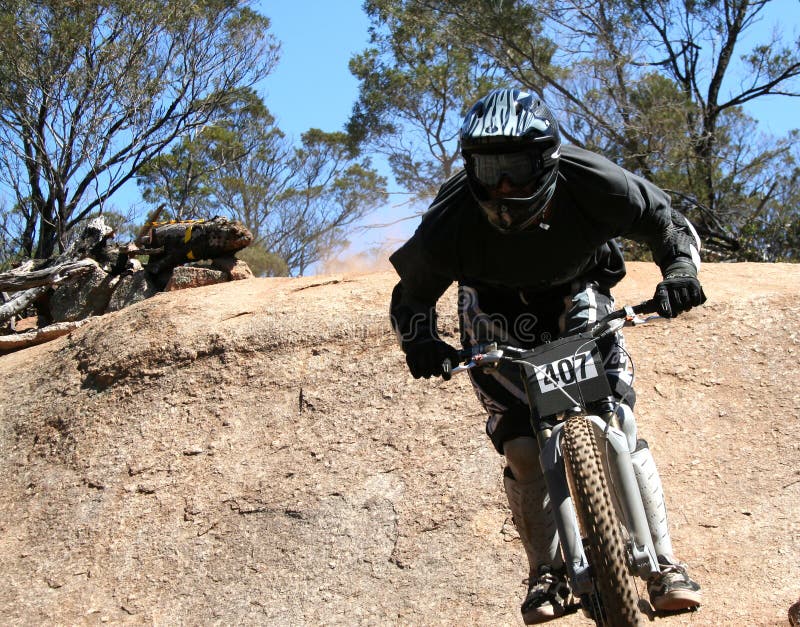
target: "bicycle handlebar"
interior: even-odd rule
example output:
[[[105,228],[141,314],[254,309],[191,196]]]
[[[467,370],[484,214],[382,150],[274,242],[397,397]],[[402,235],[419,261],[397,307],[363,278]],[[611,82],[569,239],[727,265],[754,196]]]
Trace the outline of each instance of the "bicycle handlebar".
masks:
[[[648,314],[653,313],[658,313],[658,302],[654,299],[650,299],[634,306],[626,306],[609,314],[600,320],[596,326],[601,325],[616,319],[625,318],[630,318],[636,315]]]
[[[610,313],[594,324],[588,331],[597,339],[616,331],[626,324],[638,324],[646,320],[637,321],[638,316],[658,312],[658,305],[654,298],[633,306],[626,306]],[[452,366],[448,358],[443,363],[442,368],[446,378],[453,374],[486,365],[496,364],[504,357],[504,350],[514,347],[498,347],[496,343],[478,347],[476,352],[472,349],[464,349],[459,352],[459,364],[464,363],[465,365]],[[610,325],[613,321],[625,319],[623,323],[618,325]]]

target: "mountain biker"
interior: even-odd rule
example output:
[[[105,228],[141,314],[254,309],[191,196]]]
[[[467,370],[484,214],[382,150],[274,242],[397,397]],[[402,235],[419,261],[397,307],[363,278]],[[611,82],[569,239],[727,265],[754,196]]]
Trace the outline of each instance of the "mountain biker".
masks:
[[[700,241],[686,217],[671,208],[668,195],[653,184],[594,153],[561,142],[558,124],[548,107],[534,95],[517,89],[497,89],[477,101],[467,114],[459,135],[464,168],[445,182],[413,236],[389,258],[401,278],[391,297],[391,320],[414,378],[450,375],[443,362],[458,363],[458,351],[439,337],[436,328],[436,302],[455,280],[459,287],[459,318],[462,343],[466,348],[485,341],[498,341],[527,348],[582,330],[614,308],[610,291],[627,273],[616,237],[623,236],[647,244],[664,277],[654,291],[660,314],[671,318],[706,301],[698,278]],[[521,607],[525,624],[541,623],[561,616],[572,599],[542,472],[523,383],[514,368],[503,367],[469,370],[473,388],[488,414],[486,431],[497,451],[505,457],[504,485],[509,505],[529,562],[528,593]],[[616,411],[632,452],[649,470],[639,482],[662,572],[647,583],[651,602],[656,610],[682,610],[700,605],[700,589],[674,554],[667,525],[662,485],[646,442],[638,439],[632,410],[636,401],[621,333],[599,344],[614,397],[592,411]]]

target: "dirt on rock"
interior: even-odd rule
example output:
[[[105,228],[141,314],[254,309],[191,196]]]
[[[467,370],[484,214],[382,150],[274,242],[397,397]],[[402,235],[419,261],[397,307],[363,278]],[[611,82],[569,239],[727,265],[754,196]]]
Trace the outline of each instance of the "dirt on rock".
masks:
[[[522,625],[518,609],[527,565],[506,504],[501,481],[503,462],[484,435],[484,416],[465,376],[448,382],[412,380],[387,325],[388,300],[396,277],[390,272],[289,279],[254,279],[159,295],[97,319],[59,340],[0,357],[0,615],[4,624]],[[705,602],[699,612],[654,618],[662,625],[787,625],[787,610],[800,594],[800,333],[796,315],[800,265],[707,264],[702,272],[709,303],[673,321],[658,321],[625,332],[636,367],[638,428],[653,450],[664,480],[675,547],[704,588]],[[634,263],[616,293],[618,302],[639,302],[650,295],[658,278],[655,265]],[[456,340],[455,296],[451,290],[440,305],[444,332]],[[578,613],[556,621],[557,625],[587,625]]]

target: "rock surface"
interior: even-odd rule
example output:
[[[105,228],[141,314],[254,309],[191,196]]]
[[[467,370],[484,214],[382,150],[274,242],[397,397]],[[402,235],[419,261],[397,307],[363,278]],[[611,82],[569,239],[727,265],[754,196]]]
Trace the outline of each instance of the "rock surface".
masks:
[[[107,273],[99,267],[95,267],[87,274],[70,280],[55,288],[49,300],[50,313],[53,322],[74,321],[104,312],[120,279]]]
[[[140,267],[133,271],[121,275],[119,282],[110,299],[107,310],[109,312],[114,312],[151,297],[157,293],[158,289],[150,275],[141,268],[141,264],[137,263]]]
[[[228,274],[231,280],[241,280],[254,278],[254,274],[246,262],[232,256],[227,257],[219,257],[212,260],[211,267],[216,270],[220,270]]]
[[[524,558],[507,509],[501,483],[502,461],[483,434],[484,416],[465,376],[449,382],[412,380],[387,324],[387,304],[396,277],[389,273],[287,279],[255,279],[163,294],[94,320],[64,338],[0,357],[0,615],[6,624],[32,624],[521,625],[518,604],[523,592]],[[626,339],[636,365],[639,427],[652,448],[664,479],[675,547],[704,587],[705,605],[696,613],[656,618],[654,625],[782,625],[800,590],[800,374],[796,295],[800,265],[708,264],[702,273],[709,303],[671,322],[656,322],[627,331]],[[618,302],[638,302],[649,296],[658,277],[655,265],[631,264],[629,276],[616,292]],[[455,341],[454,293],[448,292],[440,308],[443,334]],[[576,614],[557,621],[562,626],[589,624]]]
[[[228,281],[230,280],[229,275],[222,271],[205,267],[187,266],[178,266],[173,269],[170,277],[164,289],[166,292],[212,285]]]

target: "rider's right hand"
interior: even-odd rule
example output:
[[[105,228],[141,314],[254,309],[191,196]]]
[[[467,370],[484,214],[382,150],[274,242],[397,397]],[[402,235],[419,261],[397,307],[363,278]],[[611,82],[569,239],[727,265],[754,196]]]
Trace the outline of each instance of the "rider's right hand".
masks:
[[[659,315],[669,318],[675,317],[681,313],[691,310],[693,307],[701,305],[707,300],[701,285],[696,276],[686,273],[682,274],[677,273],[668,275],[658,284],[654,297]]]
[[[423,377],[427,379],[433,376],[441,376],[445,381],[451,378],[450,368],[443,368],[444,361],[449,359],[451,367],[459,363],[459,352],[454,348],[442,340],[434,338],[420,338],[420,339],[408,342],[405,347],[406,361],[412,376],[416,379]]]

